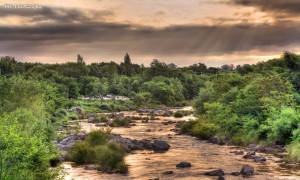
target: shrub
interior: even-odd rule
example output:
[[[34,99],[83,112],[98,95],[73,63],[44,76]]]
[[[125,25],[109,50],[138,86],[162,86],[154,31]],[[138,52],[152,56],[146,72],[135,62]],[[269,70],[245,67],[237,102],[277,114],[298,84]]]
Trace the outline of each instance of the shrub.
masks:
[[[216,125],[211,123],[200,122],[193,126],[193,127],[191,131],[191,135],[194,136],[195,136],[201,139],[208,139],[216,134],[220,127]]]
[[[101,104],[99,107],[100,109],[110,111],[112,109],[106,104]]]
[[[300,145],[299,141],[294,141],[294,142],[287,146],[287,150],[289,154],[288,157],[290,160],[295,161],[300,161]]]
[[[183,117],[184,115],[182,111],[177,111],[174,113],[174,117],[179,118]]]
[[[104,122],[108,122],[108,119],[106,115],[102,114],[100,115],[99,115],[95,117],[93,122],[99,123]]]
[[[176,127],[180,129],[180,132],[186,134],[190,134],[190,131],[194,125],[198,123],[199,122],[195,120],[192,120],[183,122],[177,124]]]
[[[59,109],[57,113],[62,115],[65,116],[67,115],[67,112],[65,110],[61,109]]]
[[[119,127],[126,126],[133,121],[132,120],[130,117],[126,117],[124,118],[118,118],[114,119],[111,125],[113,127]]]
[[[71,120],[77,120],[78,119],[78,115],[73,113],[72,114],[68,114],[68,118]]]
[[[268,125],[271,127],[271,131],[268,135],[268,140],[271,142],[278,144],[283,144],[281,145],[287,144],[291,142],[293,138],[293,131],[295,131],[298,127],[298,125],[300,121],[300,117],[296,110],[292,108],[283,107],[279,112],[275,110],[271,111],[272,112],[270,116],[267,120],[268,121]]]
[[[123,148],[118,144],[114,143],[108,143],[108,144],[100,146],[95,147],[95,150],[97,162],[98,162],[102,171],[107,171],[116,170],[117,172],[124,173],[128,171],[128,167],[125,165],[124,160],[125,152]]]
[[[80,164],[95,163],[95,152],[92,146],[87,142],[81,142],[83,141],[75,143],[69,150],[68,153],[68,159],[69,157],[71,161],[74,162],[79,165]]]
[[[109,139],[111,135],[111,130],[109,129],[97,129],[99,130],[94,130],[89,133],[87,137],[87,142],[91,144],[93,146],[102,145],[108,142]]]

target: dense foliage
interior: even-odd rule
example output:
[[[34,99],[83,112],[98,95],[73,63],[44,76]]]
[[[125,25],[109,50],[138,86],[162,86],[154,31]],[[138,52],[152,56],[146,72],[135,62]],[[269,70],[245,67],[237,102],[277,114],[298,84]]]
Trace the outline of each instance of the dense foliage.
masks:
[[[203,139],[208,139],[213,136],[217,136],[224,142],[245,145],[252,143],[259,143],[267,145],[285,145],[290,153],[290,157],[296,160],[300,160],[300,117],[299,113],[300,95],[300,56],[290,52],[284,52],[281,58],[276,59],[251,65],[247,64],[240,66],[224,65],[219,68],[208,67],[201,63],[185,67],[178,67],[173,64],[166,64],[157,60],[153,60],[149,67],[132,63],[130,56],[126,54],[123,62],[119,64],[114,62],[85,64],[83,57],[78,54],[77,61],[61,64],[22,63],[17,61],[12,57],[0,57],[0,179],[52,179],[59,178],[59,168],[50,168],[50,161],[58,156],[59,152],[52,142],[59,137],[56,132],[57,127],[64,121],[77,118],[76,114],[68,114],[65,110],[80,106],[87,112],[94,113],[101,111],[106,112],[128,110],[155,104],[162,104],[170,106],[179,106],[186,105],[188,100],[193,100],[195,112],[199,117],[195,120],[180,124],[181,131]],[[99,164],[105,170],[126,168],[123,161],[124,153],[118,145],[107,143],[102,144],[91,139],[86,142],[77,143],[70,152],[71,157],[79,164],[89,162],[96,159]],[[130,98],[126,102],[121,100],[115,101],[118,96],[124,96]],[[181,117],[188,114],[184,112],[176,112],[175,117]],[[126,122],[117,120],[114,125],[118,126],[131,121]],[[104,100],[107,95],[111,97],[110,101]],[[90,154],[91,156],[82,158],[83,154]],[[105,121],[105,118],[99,117],[98,121]],[[100,151],[101,155],[93,154]],[[83,99],[88,97],[89,101]]]
[[[50,169],[50,160],[58,156],[58,151],[51,141],[54,137],[53,130],[56,124],[51,122],[51,116],[59,104],[57,101],[59,97],[56,91],[50,84],[41,82],[35,80],[25,79],[21,76],[15,76],[11,78],[0,78],[0,140],[0,179],[52,179],[59,178],[59,168]]]
[[[195,98],[194,105],[196,112],[199,116],[198,120],[181,124],[181,131],[187,133],[206,139],[216,135],[224,142],[242,145],[246,145],[252,143],[260,143],[266,145],[289,145],[288,148],[291,158],[299,160],[299,139],[300,125],[299,102],[299,77],[298,67],[300,63],[300,56],[286,51],[280,59],[276,59],[263,63],[259,63],[255,65],[248,65],[240,66],[233,70],[218,73],[212,76],[210,80],[206,82],[205,87],[200,89],[199,95]]]
[[[111,134],[110,130],[104,129],[98,129],[100,130],[95,130],[89,133],[85,141],[81,141],[74,144],[68,152],[68,155],[71,160],[77,164],[84,164],[95,163],[99,164],[99,169],[103,171],[112,171],[122,173],[127,173],[128,168],[124,161],[125,151],[120,145],[109,141]]]

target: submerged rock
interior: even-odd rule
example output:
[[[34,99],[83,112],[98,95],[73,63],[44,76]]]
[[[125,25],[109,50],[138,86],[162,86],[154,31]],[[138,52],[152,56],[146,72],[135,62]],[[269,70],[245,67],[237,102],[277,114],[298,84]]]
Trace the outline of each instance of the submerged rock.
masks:
[[[172,171],[166,171],[162,173],[165,175],[169,175],[175,173]]]
[[[178,168],[184,168],[191,167],[191,163],[187,162],[181,162],[175,166]]]
[[[230,151],[230,153],[237,155],[244,155],[244,151]]]
[[[235,176],[239,176],[240,174],[240,172],[232,172],[231,175]]]
[[[220,169],[211,171],[205,173],[204,175],[211,176],[222,176],[226,174]]]
[[[96,168],[92,166],[85,166],[84,169],[87,170],[95,170]]]

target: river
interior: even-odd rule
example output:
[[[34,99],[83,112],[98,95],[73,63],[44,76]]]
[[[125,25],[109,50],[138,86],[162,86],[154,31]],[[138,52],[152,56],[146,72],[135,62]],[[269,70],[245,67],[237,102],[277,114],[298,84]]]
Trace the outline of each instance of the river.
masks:
[[[224,179],[229,180],[234,180],[245,179],[241,176],[233,176],[229,173],[240,171],[243,165],[249,165],[254,167],[257,174],[251,177],[251,179],[264,180],[283,179],[291,180],[300,179],[300,172],[296,170],[292,170],[280,166],[281,159],[272,155],[262,154],[258,155],[267,157],[267,161],[262,163],[257,163],[252,160],[244,160],[241,155],[236,155],[229,152],[238,149],[238,147],[230,146],[222,146],[208,143],[186,135],[178,135],[170,129],[174,128],[175,124],[164,125],[162,122],[169,121],[177,121],[188,120],[194,116],[183,117],[185,118],[163,117],[158,116],[159,120],[150,120],[149,123],[143,123],[140,121],[136,121],[136,125],[129,128],[114,128],[112,133],[121,135],[127,137],[135,139],[149,139],[153,140],[157,139],[167,141],[171,147],[166,153],[155,153],[149,150],[137,151],[127,155],[125,160],[129,167],[129,172],[127,175],[113,174],[107,174],[91,170],[85,170],[84,166],[72,167],[70,161],[63,164],[67,173],[66,180],[98,180],[105,179],[109,180],[138,179],[145,180],[157,178],[162,179],[189,179],[187,180],[200,179],[206,180],[217,179],[216,177],[209,177],[202,174],[206,172],[217,169],[222,169],[225,173]],[[94,124],[83,121],[80,127],[87,132],[97,128]],[[193,164],[191,168],[178,169],[175,165],[183,161],[187,161]],[[139,113],[133,112],[125,112],[125,115],[138,116]],[[168,175],[162,174],[166,171],[172,171],[175,173]],[[184,107],[185,111],[191,107]]]

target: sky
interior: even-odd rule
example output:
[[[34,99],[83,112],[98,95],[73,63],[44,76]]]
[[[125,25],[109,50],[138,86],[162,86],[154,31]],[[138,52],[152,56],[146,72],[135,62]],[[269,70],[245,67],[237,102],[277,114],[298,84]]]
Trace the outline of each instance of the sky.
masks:
[[[204,63],[209,66],[217,67],[226,64],[252,64],[257,62],[279,57],[286,50],[300,54],[300,0],[87,0],[0,0],[0,56],[14,56],[18,61],[27,62],[60,63],[71,61],[76,61],[77,54],[81,54],[87,63],[109,61],[122,62],[126,51],[130,56],[133,63],[148,65],[154,59],[168,63],[174,63],[179,66],[185,66],[198,63]]]

